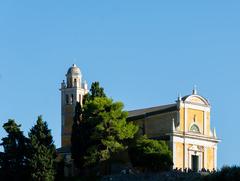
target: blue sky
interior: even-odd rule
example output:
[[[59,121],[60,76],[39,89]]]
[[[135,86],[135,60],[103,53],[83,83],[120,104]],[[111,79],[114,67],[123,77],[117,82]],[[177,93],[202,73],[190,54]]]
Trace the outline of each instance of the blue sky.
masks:
[[[159,105],[174,102],[177,98],[178,93],[185,95],[191,93],[193,85],[197,85],[200,94],[208,98],[212,106],[212,127],[216,127],[217,134],[222,140],[218,150],[218,166],[239,164],[240,160],[239,155],[240,144],[239,139],[240,120],[239,116],[240,88],[240,22],[240,3],[236,1],[172,1],[143,1],[139,0],[105,1],[81,1],[77,0],[65,1],[14,1],[0,1],[0,126],[9,118],[14,118],[22,127],[26,134],[37,118],[41,114],[52,130],[56,145],[60,147],[60,83],[64,79],[67,69],[74,63],[81,67],[82,72],[88,83],[99,80],[109,96],[116,100],[124,101],[126,110]],[[0,137],[4,137],[5,133],[1,126],[0,131]]]

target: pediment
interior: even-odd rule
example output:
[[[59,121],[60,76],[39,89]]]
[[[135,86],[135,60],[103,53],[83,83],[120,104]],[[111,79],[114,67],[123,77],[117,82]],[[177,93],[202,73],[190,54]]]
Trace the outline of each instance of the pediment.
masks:
[[[187,97],[186,98],[184,101],[185,102],[189,102],[190,103],[204,105],[209,106],[209,104],[208,100],[202,97],[203,96],[195,95],[191,95]]]

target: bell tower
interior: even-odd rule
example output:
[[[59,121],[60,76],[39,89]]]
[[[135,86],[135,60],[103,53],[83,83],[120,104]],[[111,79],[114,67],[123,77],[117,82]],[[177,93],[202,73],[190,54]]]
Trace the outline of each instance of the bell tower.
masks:
[[[66,75],[66,83],[64,79],[62,83],[61,84],[61,90],[60,88],[61,94],[61,121],[62,119],[61,126],[61,143],[62,147],[69,146],[71,145],[71,135],[73,120],[75,109],[76,103],[79,102],[82,104],[83,98],[84,95],[88,93],[88,87],[86,81],[83,81],[82,75],[80,70],[74,63],[68,70],[68,71]]]

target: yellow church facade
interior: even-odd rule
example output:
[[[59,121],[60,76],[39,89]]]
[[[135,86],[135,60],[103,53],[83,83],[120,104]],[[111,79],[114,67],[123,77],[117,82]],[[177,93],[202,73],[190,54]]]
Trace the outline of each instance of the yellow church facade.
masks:
[[[167,142],[172,152],[174,168],[182,169],[190,169],[197,171],[204,169],[212,171],[217,169],[217,144],[219,143],[219,139],[217,138],[215,129],[211,130],[211,119],[210,115],[211,111],[211,107],[207,99],[197,94],[196,88],[191,94],[184,97],[179,97],[177,101],[173,104],[166,105],[143,109],[129,111],[128,121],[132,121],[139,126],[139,134],[146,134],[149,138],[163,140]],[[68,69],[66,76],[66,83],[64,80],[61,85],[61,103],[62,133],[61,137],[62,147],[58,149],[58,153],[64,156],[69,162],[71,165],[71,155],[70,151],[71,141],[71,132],[73,121],[75,105],[78,102],[82,103],[83,96],[88,93],[88,89],[86,81],[83,81],[82,75],[80,70],[75,64]]]
[[[173,154],[173,160],[174,168],[183,169],[190,169],[196,171],[204,169],[212,171],[217,169],[217,144],[219,143],[219,139],[217,138],[215,129],[211,130],[211,121],[210,117],[211,107],[207,99],[197,94],[196,88],[194,89],[192,94],[184,97],[179,97],[175,104],[172,104],[149,108],[131,111],[129,113],[129,120],[131,120],[140,126],[140,134],[146,134],[150,138],[168,141],[167,142]]]

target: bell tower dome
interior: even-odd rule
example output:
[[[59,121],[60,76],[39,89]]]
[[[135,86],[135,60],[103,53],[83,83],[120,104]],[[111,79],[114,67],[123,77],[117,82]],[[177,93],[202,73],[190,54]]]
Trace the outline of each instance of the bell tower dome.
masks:
[[[61,118],[62,116],[61,129],[61,141],[62,147],[66,146],[70,146],[71,142],[71,135],[73,120],[75,109],[76,103],[79,102],[82,104],[83,98],[84,95],[88,93],[88,91],[87,82],[83,80],[82,74],[79,67],[76,66],[78,65],[73,64],[68,70],[66,76],[66,83],[64,79],[62,83],[61,84],[61,90],[60,88],[61,94]]]

